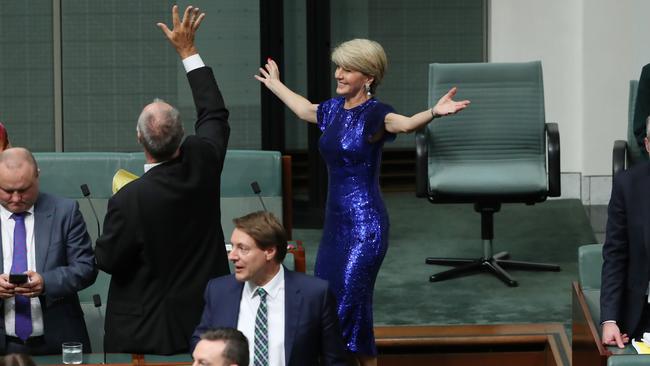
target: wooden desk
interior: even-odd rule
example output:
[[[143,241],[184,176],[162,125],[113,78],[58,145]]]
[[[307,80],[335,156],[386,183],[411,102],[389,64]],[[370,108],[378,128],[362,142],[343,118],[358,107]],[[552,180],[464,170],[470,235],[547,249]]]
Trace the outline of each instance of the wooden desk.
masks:
[[[593,317],[586,300],[582,289],[578,282],[573,282],[572,287],[572,366],[607,366],[607,357],[618,355],[632,355],[637,353],[630,344],[624,350],[614,347],[604,346],[601,341],[600,334],[601,329],[600,325],[594,323]]]

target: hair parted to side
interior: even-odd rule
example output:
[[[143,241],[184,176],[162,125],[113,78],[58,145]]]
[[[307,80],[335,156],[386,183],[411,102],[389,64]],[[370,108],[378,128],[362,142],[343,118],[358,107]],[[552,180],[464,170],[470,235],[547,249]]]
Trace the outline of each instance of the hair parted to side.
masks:
[[[160,107],[153,111],[149,108],[145,108],[139,116],[137,124],[137,129],[141,137],[140,141],[144,147],[152,157],[159,161],[169,160],[174,155],[182,140],[184,133],[179,111],[161,99],[155,98],[152,103],[160,103]]]
[[[383,48],[378,42],[366,39],[353,39],[342,43],[336,47],[332,53],[331,59],[337,65],[346,69],[357,71],[374,78],[370,88],[370,93],[375,94],[376,89],[383,79],[388,65],[386,53]]]
[[[201,340],[214,341],[224,341],[225,345],[222,356],[229,365],[233,363],[241,366],[245,366],[249,365],[249,354],[248,341],[244,334],[238,330],[233,328],[219,327],[207,331],[200,335]]]
[[[238,218],[233,219],[233,223],[237,229],[241,230],[254,239],[257,245],[261,249],[267,249],[272,247],[276,247],[276,252],[275,259],[278,263],[282,263],[287,253],[287,238],[285,230],[276,217],[272,213],[264,211],[257,211]]]

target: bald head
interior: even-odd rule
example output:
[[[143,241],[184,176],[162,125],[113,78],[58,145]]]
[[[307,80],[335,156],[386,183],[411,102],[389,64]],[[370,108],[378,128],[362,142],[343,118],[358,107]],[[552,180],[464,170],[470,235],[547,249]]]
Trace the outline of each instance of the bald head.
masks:
[[[0,153],[0,164],[5,168],[10,170],[23,169],[30,169],[35,176],[39,175],[38,174],[38,169],[36,161],[32,153],[28,150],[19,146],[14,148],[10,148]]]
[[[139,117],[137,127],[138,139],[147,153],[156,161],[163,161],[171,159],[175,154],[178,149],[184,133],[180,117],[178,110],[162,100],[157,99],[144,108]]]
[[[39,192],[38,175],[38,169],[37,164],[31,152],[23,148],[10,148],[0,153],[0,204],[9,211],[15,213],[24,212],[28,210],[32,207],[38,197]]]

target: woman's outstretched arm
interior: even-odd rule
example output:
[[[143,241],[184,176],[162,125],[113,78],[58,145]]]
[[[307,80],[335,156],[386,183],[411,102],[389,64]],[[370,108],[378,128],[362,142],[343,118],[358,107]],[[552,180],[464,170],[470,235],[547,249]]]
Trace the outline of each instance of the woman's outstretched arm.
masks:
[[[435,118],[453,114],[458,112],[465,108],[470,104],[470,100],[454,101],[453,98],[458,88],[453,87],[442,97],[439,100],[434,107],[418,113],[410,117],[394,113],[388,113],[385,118],[385,130],[392,133],[408,133],[416,130],[430,122]]]
[[[295,113],[298,118],[311,123],[317,123],[317,110],[318,104],[313,104],[307,99],[291,90],[282,83],[279,76],[279,69],[275,61],[269,58],[264,68],[259,69],[261,75],[255,75],[254,77],[261,82],[274,94],[290,109]]]

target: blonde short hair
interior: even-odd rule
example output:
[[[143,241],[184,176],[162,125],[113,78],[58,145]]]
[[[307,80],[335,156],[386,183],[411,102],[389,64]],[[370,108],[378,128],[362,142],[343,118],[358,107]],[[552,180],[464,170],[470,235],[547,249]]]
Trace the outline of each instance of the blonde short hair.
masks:
[[[366,39],[353,39],[342,43],[336,47],[332,53],[331,59],[337,65],[346,69],[357,71],[374,78],[373,82],[370,87],[372,93],[374,94],[377,87],[382,80],[387,68],[387,56],[382,46],[377,42]]]

